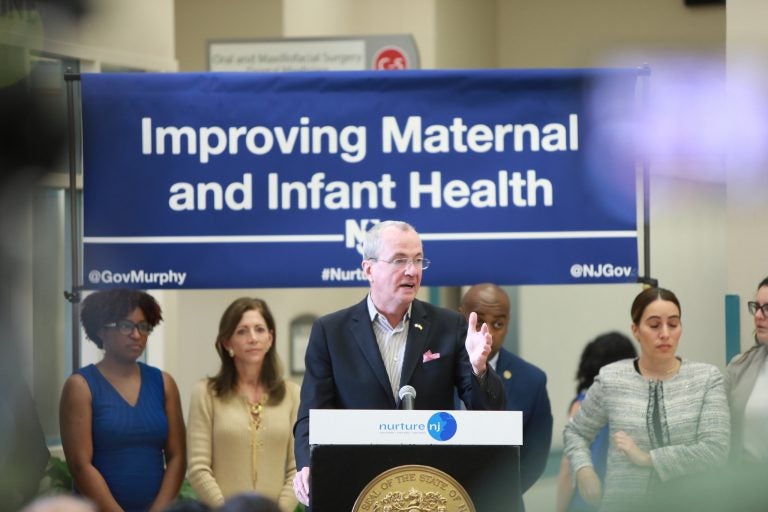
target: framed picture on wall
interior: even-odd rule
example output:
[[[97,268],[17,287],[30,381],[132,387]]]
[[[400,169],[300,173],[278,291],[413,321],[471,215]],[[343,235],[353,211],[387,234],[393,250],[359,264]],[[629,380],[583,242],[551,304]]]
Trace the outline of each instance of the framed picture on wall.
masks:
[[[312,325],[317,316],[309,314],[303,314],[293,319],[290,324],[290,371],[292,375],[301,375],[305,372],[304,358]]]

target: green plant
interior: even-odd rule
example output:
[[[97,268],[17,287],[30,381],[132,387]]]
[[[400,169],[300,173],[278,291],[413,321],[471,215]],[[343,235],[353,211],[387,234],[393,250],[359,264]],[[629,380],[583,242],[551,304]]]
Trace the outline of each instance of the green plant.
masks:
[[[71,493],[73,488],[73,481],[67,465],[63,459],[53,456],[49,458],[48,464],[39,488],[39,494],[49,495],[54,494]]]
[[[186,477],[183,482],[179,492],[178,499],[183,500],[196,500],[197,496]]]

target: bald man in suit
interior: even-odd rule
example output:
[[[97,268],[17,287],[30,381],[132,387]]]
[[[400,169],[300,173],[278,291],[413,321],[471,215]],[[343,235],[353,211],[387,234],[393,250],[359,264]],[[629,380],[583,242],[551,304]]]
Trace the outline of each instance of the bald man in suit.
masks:
[[[460,303],[460,312],[468,316],[472,313],[476,314],[478,323],[488,324],[492,339],[492,348],[488,358],[488,363],[502,379],[506,397],[506,410],[523,411],[523,445],[520,452],[521,488],[523,493],[531,487],[542,474],[546,466],[551,445],[553,422],[550,403],[546,387],[547,379],[546,375],[542,370],[507,350],[502,346],[507,334],[510,322],[510,300],[508,294],[499,286],[489,283],[473,285],[463,296]]]

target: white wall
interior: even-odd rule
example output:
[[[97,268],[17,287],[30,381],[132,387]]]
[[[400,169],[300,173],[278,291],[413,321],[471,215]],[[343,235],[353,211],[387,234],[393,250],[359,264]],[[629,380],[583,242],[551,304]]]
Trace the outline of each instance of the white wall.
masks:
[[[632,300],[640,289],[640,285],[630,284],[616,285],[529,286],[519,287],[517,300],[518,316],[511,321],[518,329],[520,356],[542,368],[548,376],[548,387],[554,420],[553,435],[553,450],[562,446],[561,434],[569,405],[575,394],[576,381],[575,377],[580,355],[584,345],[600,333],[615,330],[623,333],[631,338],[630,323],[628,311]]]
[[[727,184],[727,291],[741,296],[742,303],[753,299],[758,282],[768,275],[768,228],[760,219],[768,218],[768,128],[768,35],[763,22],[768,16],[768,3],[760,0],[729,0],[727,21],[728,107],[738,112],[747,107],[747,114],[735,118],[732,127],[734,135],[729,146]],[[742,305],[741,326],[742,348],[753,344],[754,323]]]
[[[420,61],[423,68],[435,68],[435,18],[434,11],[439,0],[389,0],[385,2],[378,0],[283,0],[284,10],[283,28],[285,37],[334,36],[343,36],[389,34],[413,34],[420,56]]]
[[[720,6],[686,7],[683,0],[581,0],[576,2],[567,0],[498,0],[497,26],[499,67],[589,67],[614,59],[618,55],[639,55],[624,65],[639,65],[656,55],[681,51],[722,55],[725,35],[725,9]]]

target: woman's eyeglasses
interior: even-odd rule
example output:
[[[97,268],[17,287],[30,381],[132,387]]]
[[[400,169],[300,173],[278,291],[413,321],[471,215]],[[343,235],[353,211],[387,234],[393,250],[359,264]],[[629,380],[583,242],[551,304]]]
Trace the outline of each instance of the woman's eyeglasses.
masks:
[[[763,316],[768,317],[768,303],[763,304],[761,305],[757,302],[753,301],[749,301],[747,304],[750,314],[755,315],[758,310],[762,311]]]
[[[153,329],[152,325],[145,321],[135,323],[128,320],[120,320],[120,321],[107,324],[103,327],[112,328],[116,328],[122,335],[131,335],[136,328],[141,335],[147,335],[151,333]]]

